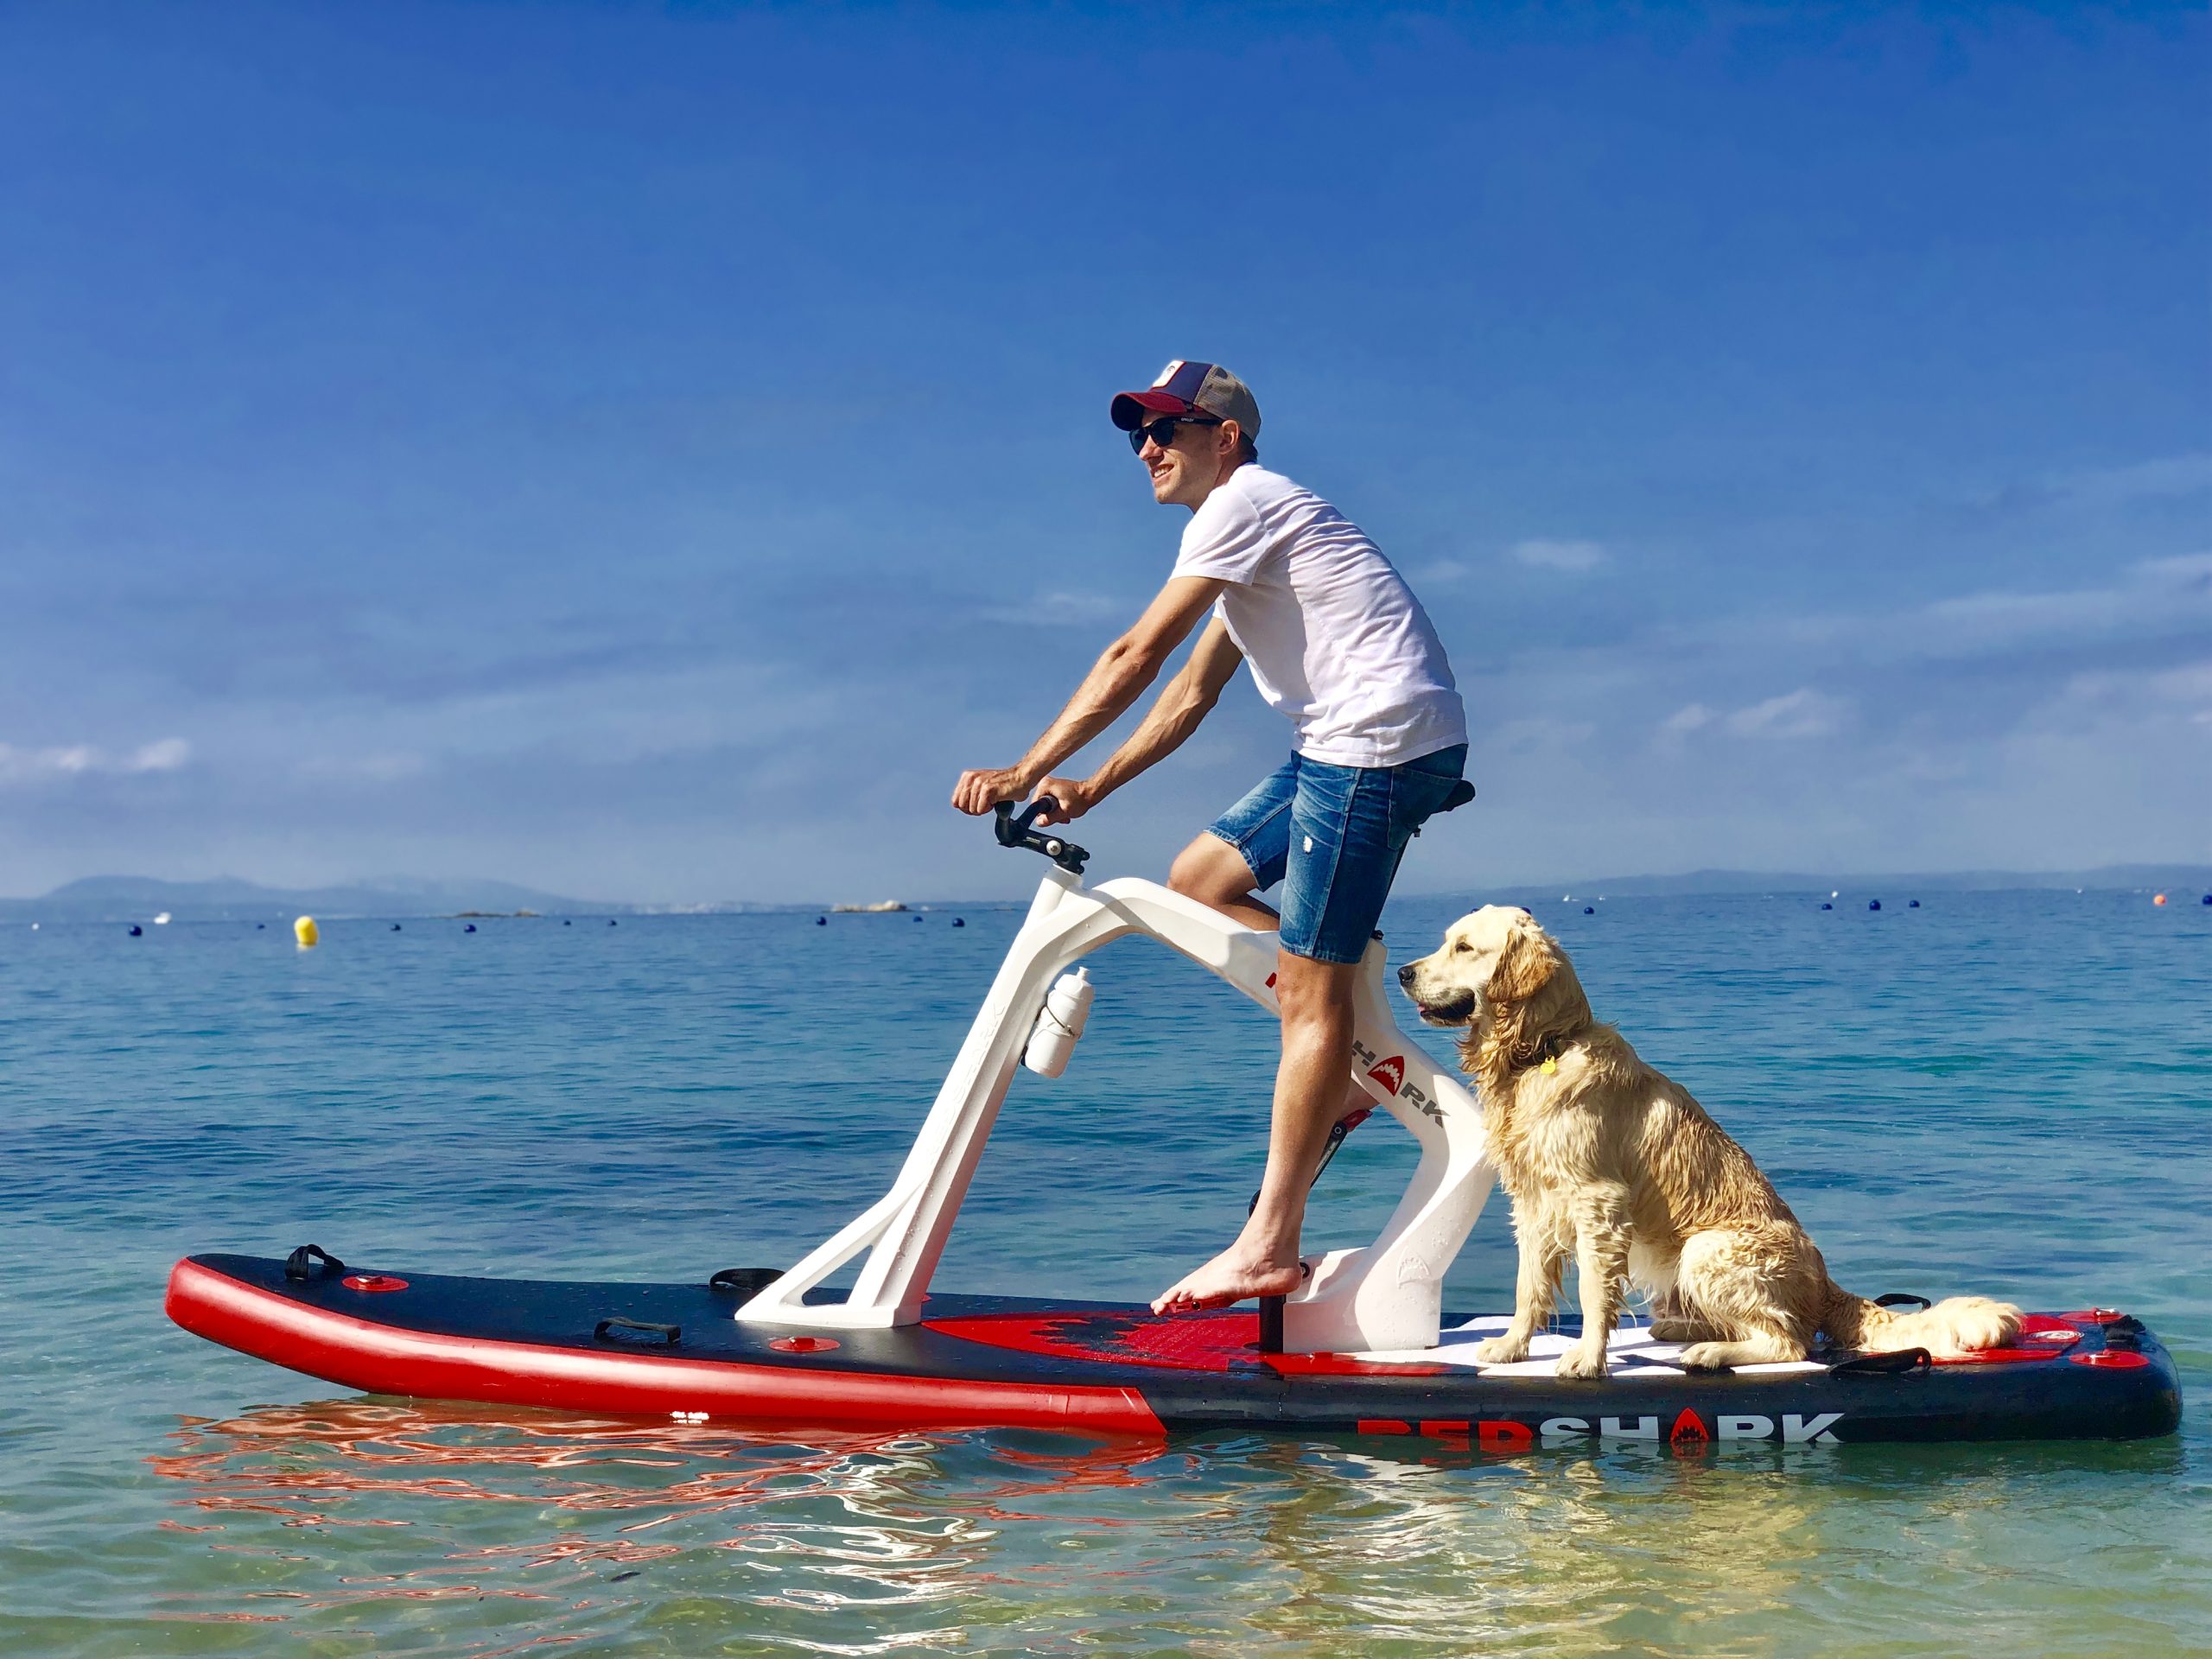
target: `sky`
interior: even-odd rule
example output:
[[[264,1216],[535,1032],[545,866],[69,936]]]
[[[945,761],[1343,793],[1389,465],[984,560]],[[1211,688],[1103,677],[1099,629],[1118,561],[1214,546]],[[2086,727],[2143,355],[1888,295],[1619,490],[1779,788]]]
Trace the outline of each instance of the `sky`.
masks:
[[[962,767],[1011,764],[1170,570],[1184,512],[1157,506],[1105,407],[1177,356],[1229,364],[1258,395],[1266,461],[1337,503],[1405,572],[1438,623],[1469,705],[1478,800],[1418,842],[1400,885],[1424,892],[1712,868],[1882,873],[2212,859],[2212,188],[2206,165],[2212,29],[2200,9],[1198,5],[1103,7],[22,6],[0,10],[0,893],[116,873],[303,885],[391,875],[499,877],[575,896],[658,902],[1011,896],[1037,876],[946,804]],[[1186,747],[1084,820],[1098,874],[1150,873],[1287,754],[1290,731],[1241,678]]]

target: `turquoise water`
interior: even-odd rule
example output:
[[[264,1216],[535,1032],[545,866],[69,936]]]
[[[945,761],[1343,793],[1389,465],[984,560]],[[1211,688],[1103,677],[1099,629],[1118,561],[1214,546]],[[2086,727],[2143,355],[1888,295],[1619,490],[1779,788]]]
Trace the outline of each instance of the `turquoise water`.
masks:
[[[2099,1301],[2140,1313],[2177,1354],[2189,1406],[2178,1437],[2126,1445],[1575,1451],[1421,1457],[1353,1440],[1240,1437],[1108,1444],[1032,1433],[736,1433],[350,1396],[178,1332],[159,1311],[170,1262],[196,1249],[276,1253],[306,1239],[378,1264],[526,1276],[675,1278],[795,1258],[886,1186],[1018,918],[741,917],[549,920],[327,923],[318,951],[240,923],[0,930],[0,1651],[38,1654],[642,1655],[942,1652],[1948,1654],[1990,1644],[2034,1655],[2212,1650],[2211,1287],[2212,908],[2072,893],[1930,895],[1921,911],[1795,896],[1545,906],[1599,1007],[1749,1146],[1854,1289],[1986,1292],[2049,1309]],[[1092,958],[1097,1009],[1065,1080],[1020,1077],[937,1282],[948,1289],[1127,1298],[1148,1296],[1231,1234],[1258,1173],[1273,1033],[1241,998],[1152,945],[1126,941]],[[1357,1243],[1380,1223],[1411,1163],[1409,1141],[1380,1119],[1354,1139],[1323,1184],[1308,1245]],[[1506,1306],[1512,1262],[1501,1202],[1454,1269],[1452,1308]],[[1459,905],[1413,899],[1386,918],[1399,957],[1422,950]]]

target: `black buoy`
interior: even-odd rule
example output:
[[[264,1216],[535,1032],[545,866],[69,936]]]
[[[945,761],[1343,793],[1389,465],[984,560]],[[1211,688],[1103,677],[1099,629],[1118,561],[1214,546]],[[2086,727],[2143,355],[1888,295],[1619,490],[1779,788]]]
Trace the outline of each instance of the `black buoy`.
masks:
[[[1920,901],[1916,899],[1909,899],[1909,908],[1916,908],[1921,907]]]
[[[1594,906],[1586,906],[1583,909],[1584,915],[1594,915]]]
[[[1821,910],[1825,911],[1833,911],[1834,906],[1831,902],[1823,901],[1820,906]]]
[[[964,918],[955,918],[950,925],[954,927],[964,927]]]
[[[395,922],[390,925],[390,931],[403,931],[400,924]]]
[[[474,933],[478,931],[474,923],[465,924],[465,932]]]
[[[2200,902],[2204,906],[2212,906],[2212,893],[2205,893]]]
[[[139,925],[134,924],[129,927],[129,936],[135,938],[143,937],[143,929]]]
[[[568,918],[563,918],[563,925],[566,926],[569,926],[573,925],[571,920]]]
[[[918,913],[914,916],[913,919],[918,923],[921,922],[925,919],[923,916]]]
[[[607,924],[611,928],[619,925],[618,920],[610,918]]]
[[[818,916],[816,919],[815,925],[818,926],[826,926],[826,916]]]
[[[1879,912],[1882,906],[1879,899],[1869,900],[1867,908],[1872,912]]]
[[[257,931],[265,930],[265,923],[256,923]],[[2212,900],[2208,900],[2208,902],[2212,902]]]

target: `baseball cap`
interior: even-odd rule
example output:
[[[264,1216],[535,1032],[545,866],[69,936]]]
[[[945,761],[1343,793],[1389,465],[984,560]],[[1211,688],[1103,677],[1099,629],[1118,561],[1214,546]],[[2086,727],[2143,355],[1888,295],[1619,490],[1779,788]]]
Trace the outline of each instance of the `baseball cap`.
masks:
[[[1262,420],[1253,392],[1236,375],[1220,365],[1179,360],[1171,361],[1147,391],[1119,392],[1111,402],[1110,416],[1116,427],[1129,432],[1160,416],[1202,413],[1237,423],[1245,436],[1256,438]]]

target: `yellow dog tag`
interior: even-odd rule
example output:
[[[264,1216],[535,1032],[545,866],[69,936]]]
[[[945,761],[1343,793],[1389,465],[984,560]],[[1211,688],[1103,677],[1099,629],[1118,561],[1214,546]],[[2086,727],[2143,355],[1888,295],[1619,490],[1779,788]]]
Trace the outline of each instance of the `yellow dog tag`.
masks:
[[[1555,1073],[1558,1069],[1555,1058],[1548,1058],[1541,1062],[1540,1068],[1541,1071],[1548,1075]]]

